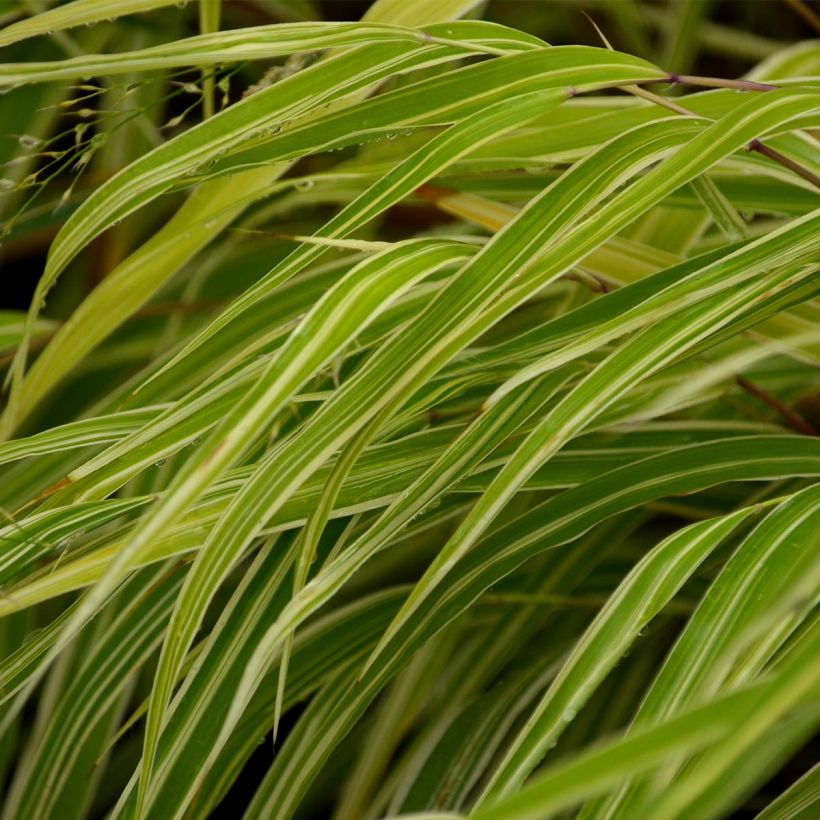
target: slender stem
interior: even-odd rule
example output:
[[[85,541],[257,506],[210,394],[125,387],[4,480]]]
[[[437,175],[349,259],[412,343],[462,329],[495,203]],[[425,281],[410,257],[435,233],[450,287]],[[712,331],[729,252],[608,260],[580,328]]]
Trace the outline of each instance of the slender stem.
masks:
[[[777,162],[805,179],[817,188],[820,188],[820,178],[808,169],[772,148],[755,139],[750,142],[748,148],[757,152]]]
[[[793,10],[817,32],[820,33],[820,16],[802,0],[784,0]]]
[[[807,168],[763,143],[758,139],[753,139],[746,148],[751,151],[755,151],[771,159],[804,179],[816,187],[820,189],[820,178]],[[636,85],[626,85],[621,87],[630,93],[648,100],[674,111],[682,115],[697,116],[695,113],[678,104]]]
[[[723,87],[737,90],[760,91],[776,90],[779,86],[745,80],[731,80],[690,75],[670,74],[666,80],[651,80],[647,83],[664,82],[709,87]],[[808,169],[755,139],[749,144],[748,149],[756,151],[777,162],[808,181],[816,187],[820,188],[820,179]],[[682,115],[695,116],[693,112],[665,98],[655,94],[635,84],[623,85],[623,89],[636,96],[641,97]],[[586,12],[582,12],[601,38],[607,48],[613,48],[595,22]],[[799,6],[801,0],[794,0]]]
[[[660,95],[654,93],[637,85],[628,85],[622,87],[625,91],[659,105],[683,116],[696,116],[691,110],[687,109],[673,101]]]
[[[200,33],[205,34],[219,31],[221,12],[221,0],[200,0],[199,7],[199,13]],[[202,97],[203,115],[204,120],[210,117],[215,113],[214,97],[215,93],[215,78],[213,69],[203,68],[201,72],[203,93]]]
[[[747,80],[738,80],[690,75],[670,74],[666,80],[662,81],[678,85],[688,85],[713,88],[725,88],[737,90],[756,91],[768,91],[777,90],[779,86],[767,83],[763,83]]]
[[[796,412],[781,402],[777,398],[739,374],[736,378],[736,383],[744,390],[770,407],[780,414],[792,429],[809,436],[816,436],[820,435],[809,422]]]

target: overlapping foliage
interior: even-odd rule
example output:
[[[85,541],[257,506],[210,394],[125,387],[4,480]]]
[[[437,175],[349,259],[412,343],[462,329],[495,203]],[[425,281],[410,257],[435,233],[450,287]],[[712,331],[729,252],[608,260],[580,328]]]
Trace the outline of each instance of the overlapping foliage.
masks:
[[[723,817],[747,801],[767,819],[814,816],[820,805],[820,773],[805,766],[777,789],[761,788],[806,743],[820,722],[820,413],[820,197],[820,48],[810,41],[775,51],[739,81],[703,78],[607,47],[550,45],[529,33],[474,18],[473,0],[377,0],[360,23],[311,22],[299,1],[276,6],[297,21],[221,29],[218,1],[201,3],[199,36],[173,37],[184,11],[160,0],[72,0],[1,28],[0,109],[8,135],[2,204],[8,260],[45,231],[49,252],[29,310],[0,313],[6,391],[0,448],[1,777],[7,782],[4,818],[206,817],[226,803],[248,818],[437,816],[631,818]],[[168,24],[149,35],[127,15],[150,11]],[[674,24],[693,26],[689,3]]]

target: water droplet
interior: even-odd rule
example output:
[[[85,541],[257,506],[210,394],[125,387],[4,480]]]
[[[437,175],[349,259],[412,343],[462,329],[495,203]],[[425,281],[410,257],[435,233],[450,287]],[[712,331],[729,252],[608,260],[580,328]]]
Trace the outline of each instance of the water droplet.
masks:
[[[160,458],[155,464],[156,467],[161,467],[165,465],[167,460],[164,458]]]
[[[296,190],[302,192],[310,190],[314,185],[314,181],[311,179],[300,179],[295,182],[295,186]]]
[[[568,709],[564,711],[562,718],[565,722],[569,722],[573,720],[576,715],[576,711],[573,709]]]
[[[199,437],[195,437],[190,443],[191,447],[196,447],[200,445],[201,444],[201,440]]]
[[[393,140],[394,139],[398,136],[398,132],[387,132],[385,137],[389,140]]]
[[[9,179],[0,179],[0,191],[11,191],[15,189],[16,185],[14,181]]]

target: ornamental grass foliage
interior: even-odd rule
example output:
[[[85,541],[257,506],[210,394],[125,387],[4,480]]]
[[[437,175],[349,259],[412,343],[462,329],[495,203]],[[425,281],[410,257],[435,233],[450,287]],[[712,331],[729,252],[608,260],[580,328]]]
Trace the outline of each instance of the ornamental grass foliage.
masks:
[[[513,2],[462,0],[171,2],[164,0],[0,3],[0,207],[5,298],[0,318],[0,362],[5,380],[0,423],[0,774],[4,820],[96,818],[422,818],[636,820],[820,818],[820,770],[812,737],[820,724],[820,152],[820,54],[817,10],[807,3]]]

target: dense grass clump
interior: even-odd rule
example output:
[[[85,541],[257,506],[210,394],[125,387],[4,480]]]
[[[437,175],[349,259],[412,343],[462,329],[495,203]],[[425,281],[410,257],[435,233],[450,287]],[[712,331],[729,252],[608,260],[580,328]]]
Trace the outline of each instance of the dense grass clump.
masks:
[[[170,0],[75,0],[0,5],[0,211],[6,309],[0,312],[0,363],[5,379],[0,426],[0,783],[5,819],[241,817],[363,820],[398,816],[655,820],[820,817],[820,773],[811,739],[820,722],[820,161],[820,47],[810,39],[817,15],[807,3],[604,2],[570,3],[381,0],[368,4],[275,0],[175,4]]]

